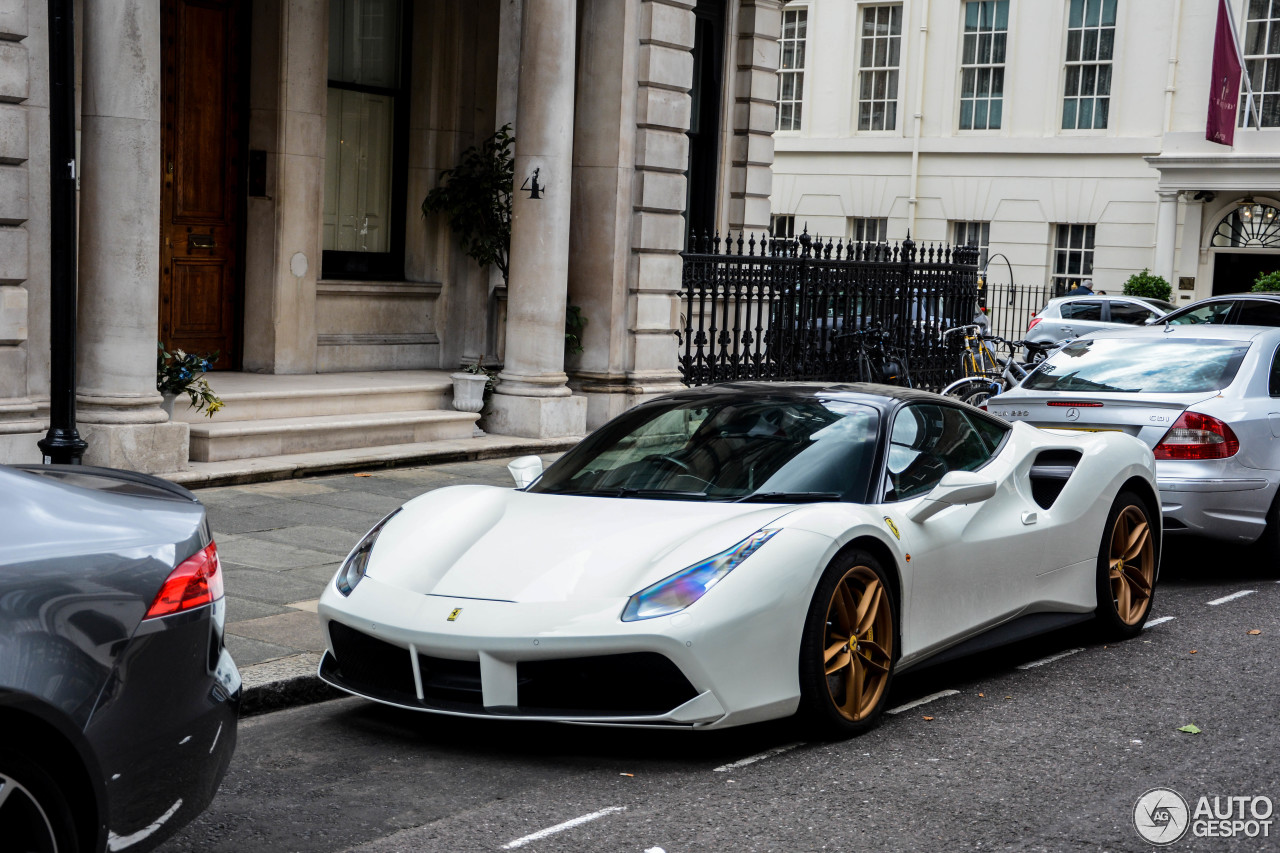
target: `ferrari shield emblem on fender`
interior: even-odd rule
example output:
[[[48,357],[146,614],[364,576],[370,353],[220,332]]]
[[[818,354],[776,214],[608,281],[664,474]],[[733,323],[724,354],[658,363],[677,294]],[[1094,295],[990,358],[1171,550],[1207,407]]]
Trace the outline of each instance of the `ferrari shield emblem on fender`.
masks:
[[[891,517],[885,516],[884,520],[887,526],[896,538],[900,540],[900,533]]]
[[[446,619],[450,622],[456,621],[457,618],[462,611],[462,608],[454,608]]]

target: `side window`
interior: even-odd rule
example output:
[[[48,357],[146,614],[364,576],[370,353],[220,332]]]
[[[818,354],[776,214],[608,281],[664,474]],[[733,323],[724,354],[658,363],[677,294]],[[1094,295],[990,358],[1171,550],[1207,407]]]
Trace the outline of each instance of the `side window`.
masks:
[[[1156,312],[1147,307],[1135,302],[1113,301],[1110,304],[1111,322],[1135,325],[1143,325],[1150,319],[1156,316]]]
[[[1224,324],[1233,305],[1232,301],[1219,301],[1206,304],[1168,321],[1170,325]]]
[[[1273,357],[1269,380],[1269,395],[1273,397],[1280,397],[1280,349],[1279,347]]]
[[[1242,301],[1236,323],[1242,325],[1250,325],[1274,327],[1280,326],[1280,302],[1264,302]]]
[[[985,437],[959,408],[930,404],[913,404],[905,407],[898,412],[891,431],[887,467],[886,501],[902,500],[926,493],[950,470],[976,470],[992,457],[994,446],[988,440],[998,443],[1003,435]],[[994,424],[983,424],[986,429],[1000,432],[1001,428]]]
[[[1102,303],[1098,301],[1076,301],[1074,302],[1065,302],[1060,305],[1060,312],[1063,319],[1070,319],[1086,321],[1102,321]]]
[[[993,455],[1011,429],[1007,426],[980,416],[964,413],[967,418]]]

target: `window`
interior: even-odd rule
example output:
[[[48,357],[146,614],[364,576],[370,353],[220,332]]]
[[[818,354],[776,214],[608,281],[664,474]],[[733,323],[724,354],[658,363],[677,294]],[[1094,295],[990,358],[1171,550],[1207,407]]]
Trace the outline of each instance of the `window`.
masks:
[[[1245,57],[1245,68],[1253,88],[1263,127],[1280,127],[1280,4],[1266,0],[1249,0],[1245,15],[1245,33],[1242,51]],[[1242,126],[1255,124],[1256,119],[1247,114],[1247,90],[1242,86],[1238,120]]]
[[[956,221],[952,223],[953,229],[953,246],[976,246],[979,250],[979,268],[985,268],[988,261],[990,222],[974,222]]]
[[[1114,43],[1117,0],[1070,0],[1062,128],[1067,129],[1105,129],[1108,125],[1109,101]]]
[[[402,37],[403,27],[400,0],[330,0],[330,44],[328,68],[328,104],[322,240],[324,277],[403,278],[403,235],[406,182],[395,177],[405,173],[403,62]]]
[[[1095,233],[1096,225],[1070,224],[1057,224],[1055,228],[1056,234],[1052,283],[1055,295],[1062,295],[1086,278],[1092,276]]]
[[[771,216],[770,232],[773,237],[782,238],[791,238],[795,237],[795,214],[776,214]]]
[[[855,242],[884,243],[888,242],[887,231],[887,218],[849,218],[848,223],[847,239]]]
[[[1280,349],[1279,347],[1273,357],[1269,378],[1269,396],[1276,397],[1280,397]]]
[[[1077,300],[1075,301],[1062,303],[1059,309],[1062,319],[1073,320],[1102,322],[1102,301],[1087,301]]]
[[[1154,310],[1140,303],[1117,300],[1112,300],[1110,304],[1110,312],[1111,322],[1122,323],[1134,325],[1143,325],[1149,320],[1158,316]]]
[[[947,472],[955,470],[972,471],[985,465],[1002,439],[1000,428],[993,423],[984,422],[980,433],[965,413],[956,408],[931,404],[917,404],[904,407],[894,419],[887,462],[887,478],[886,501],[901,500],[926,493],[934,487]]]
[[[896,116],[898,81],[898,69],[900,60],[902,5],[897,5],[863,7],[863,18],[859,81],[858,130],[896,130]]]
[[[1166,322],[1170,325],[1189,325],[1204,324],[1217,325],[1226,324],[1234,302],[1230,300],[1221,300],[1203,304],[1185,313],[1182,313]]]
[[[1262,301],[1242,300],[1239,304],[1239,308],[1234,323],[1241,325],[1246,325],[1276,327],[1280,326],[1280,303],[1269,301]]]
[[[777,110],[777,129],[781,131],[796,131],[801,130],[804,75],[807,31],[807,9],[788,9],[783,12],[782,36],[780,40],[779,90]]]
[[[1007,32],[1008,0],[970,0],[964,4],[965,21],[962,50],[961,76],[960,129],[1000,129],[1002,117],[1002,103]]]

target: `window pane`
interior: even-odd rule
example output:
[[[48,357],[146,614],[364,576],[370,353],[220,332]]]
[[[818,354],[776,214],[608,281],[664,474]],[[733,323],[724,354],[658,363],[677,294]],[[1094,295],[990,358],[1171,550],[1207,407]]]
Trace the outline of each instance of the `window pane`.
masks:
[[[1098,59],[1108,61],[1113,58],[1114,42],[1114,29],[1108,29],[1100,31],[1100,39],[1098,53]]]
[[[962,64],[972,64],[975,62],[976,40],[976,36],[972,35],[965,35],[963,39],[962,58]]]
[[[1254,55],[1262,53],[1265,43],[1266,31],[1264,23],[1256,22],[1249,22],[1246,28],[1246,32],[1242,49],[1244,53]]]
[[[1112,66],[1108,64],[1098,66],[1098,77],[1096,91],[1098,95],[1105,96],[1110,94],[1110,87],[1112,75]]]
[[[987,110],[988,102],[984,100],[980,100],[975,103],[975,113],[974,120],[977,128],[987,128]]]
[[[1096,88],[1097,66],[1091,65],[1087,65],[1080,68],[1081,73],[1080,92],[1081,96],[1087,96],[1095,94],[1097,90]]]
[[[1002,125],[1002,100],[997,99],[990,102],[989,115],[989,122],[988,127],[991,129],[1000,129]]]
[[[960,129],[973,129],[973,101],[966,100],[961,102],[960,113],[960,120],[959,125]]]
[[[1065,94],[1069,96],[1074,96],[1079,94],[1080,66],[1070,66],[1066,69],[1065,80]]]
[[[1100,0],[1086,0],[1085,13],[1085,25],[1089,27],[1095,27],[1099,25],[1099,20],[1101,8],[1101,4]]]
[[[1008,26],[1008,0],[997,0],[996,9],[995,29],[1000,30],[1007,30]]]
[[[896,101],[891,101],[886,105],[883,129],[888,129],[893,130],[896,126]]]
[[[1081,33],[1077,30],[1071,30],[1068,34],[1066,59],[1070,62],[1080,61],[1081,39]]]
[[[1003,31],[995,35],[993,46],[993,51],[992,62],[997,63],[1004,63],[1006,60],[1006,44],[1007,36]]]
[[[1109,98],[1099,98],[1095,106],[1093,127],[1097,129],[1104,129],[1108,126],[1109,106]]]
[[[391,192],[392,138],[394,98],[331,88],[328,93],[329,106],[327,151],[334,152],[325,161],[325,207],[322,229],[324,249],[357,252],[387,252],[389,248]]]
[[[1078,107],[1078,127],[1083,129],[1092,128],[1094,102],[1089,99],[1080,99]]]
[[[1083,24],[1084,0],[1071,0],[1069,19],[1069,27],[1074,28],[1080,28]]]
[[[992,76],[991,91],[993,95],[998,97],[1003,94],[1004,68],[994,68],[992,71]]]
[[[888,65],[891,67],[898,67],[900,59],[900,46],[901,38],[895,37],[889,40],[889,48]]]
[[[1098,39],[1098,30],[1085,30],[1082,35],[1081,57],[1083,61],[1097,61]]]
[[[1102,13],[1101,24],[1108,27],[1114,26],[1116,21],[1116,0],[1103,0],[1103,9]]]
[[[975,69],[964,69],[962,72],[962,98],[971,98],[975,95],[976,77],[977,73]]]

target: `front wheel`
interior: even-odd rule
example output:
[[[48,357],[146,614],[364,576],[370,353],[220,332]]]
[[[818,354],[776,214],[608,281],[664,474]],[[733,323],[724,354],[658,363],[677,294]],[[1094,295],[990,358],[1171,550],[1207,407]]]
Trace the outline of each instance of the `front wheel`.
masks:
[[[999,385],[991,379],[983,377],[966,377],[958,380],[945,387],[942,392],[943,395],[966,402],[972,397],[982,394],[981,401],[999,392]]]
[[[1155,591],[1157,554],[1150,510],[1145,501],[1133,493],[1125,491],[1117,496],[1108,515],[1100,543],[1097,570],[1097,596],[1096,624],[1105,638],[1120,639],[1135,636],[1140,633],[1149,614]]]
[[[838,557],[824,572],[810,605],[803,636],[799,665],[802,717],[823,736],[840,738],[859,734],[873,726],[881,714],[888,694],[896,659],[897,637],[896,606],[885,571],[871,554],[857,549]]]

